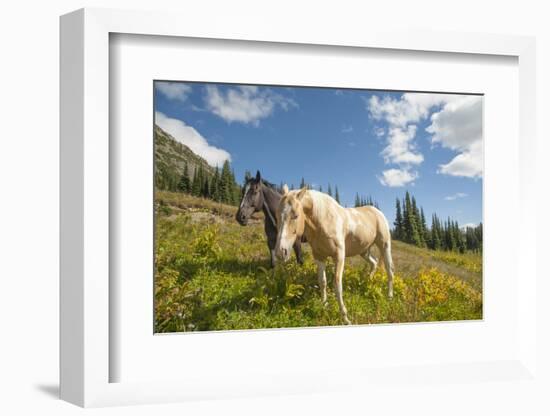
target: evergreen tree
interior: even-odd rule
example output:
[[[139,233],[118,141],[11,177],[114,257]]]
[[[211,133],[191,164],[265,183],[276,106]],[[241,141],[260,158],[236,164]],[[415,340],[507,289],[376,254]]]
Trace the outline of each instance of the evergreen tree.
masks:
[[[328,192],[327,190],[328,195],[332,197],[332,189],[330,183],[328,185]]]
[[[210,195],[212,199],[218,202],[220,202],[220,197],[219,184],[220,178],[219,169],[216,165],[214,172],[214,174],[210,182]]]
[[[455,221],[455,229],[457,244],[457,248],[460,253],[464,253],[466,249],[465,239],[464,238],[464,234],[460,228],[457,221],[456,223]]]
[[[479,252],[483,251],[483,227],[481,222],[474,230],[475,235],[476,237],[478,250],[481,251]]]
[[[424,241],[424,247],[429,246],[430,235],[428,231],[426,220],[423,208],[421,206],[420,213],[420,228],[422,235],[423,243]]]
[[[219,189],[220,195],[220,202],[227,204],[231,204],[233,199],[232,194],[233,189],[232,188],[233,183],[232,179],[232,175],[228,159],[226,160],[223,165],[220,178],[220,185]]]
[[[432,222],[431,233],[430,244],[431,244],[430,248],[434,250],[439,250],[442,248],[441,243],[441,236],[439,226],[439,221],[436,214],[432,214]]]
[[[355,202],[354,206],[356,207],[360,207],[361,205],[361,201],[358,193],[356,193]]]
[[[203,184],[203,188],[201,194],[204,198],[209,198],[210,200],[210,186],[209,181],[207,175],[204,179]]]
[[[339,204],[340,202],[340,200],[338,188],[339,187],[335,186],[335,199]]]
[[[302,177],[301,180],[300,185],[300,189],[304,189],[302,188],[306,187],[306,183],[304,177]]]
[[[191,189],[191,194],[194,196],[199,196],[201,188],[201,186],[197,167],[195,167],[194,171],[192,184]]]
[[[180,180],[178,184],[178,190],[185,193],[189,193],[191,189],[190,176],[189,178],[188,166],[187,161],[184,166],[184,170],[182,176],[181,174]]]
[[[417,221],[416,216],[416,210],[415,206],[413,206],[409,192],[407,190],[405,198],[404,215],[404,219],[403,223],[404,225],[405,241],[418,246],[422,246],[422,242],[421,238],[419,234]]]
[[[394,229],[394,238],[398,240],[402,240],[403,238],[403,218],[401,210],[401,206],[400,202],[398,198],[396,198],[396,217],[394,223],[395,228]]]
[[[424,247],[425,245],[424,234],[422,229],[420,213],[418,209],[415,197],[413,195],[411,204],[412,206],[412,210],[414,222],[414,225],[416,229],[416,233],[414,237],[414,244],[420,247]]]

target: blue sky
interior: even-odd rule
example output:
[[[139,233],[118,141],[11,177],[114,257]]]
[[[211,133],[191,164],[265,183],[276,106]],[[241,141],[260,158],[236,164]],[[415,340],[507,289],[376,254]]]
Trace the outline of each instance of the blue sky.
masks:
[[[415,196],[429,219],[434,211],[442,218],[450,216],[462,225],[480,223],[482,219],[482,96],[310,88],[167,82],[155,81],[155,122],[214,166],[222,164],[225,159],[229,159],[239,180],[243,179],[246,169],[254,173],[259,169],[264,177],[272,182],[298,186],[302,177],[316,187],[338,186],[342,205],[353,206],[356,192],[363,196],[371,195],[391,222],[394,218],[396,197],[402,198],[408,189]]]

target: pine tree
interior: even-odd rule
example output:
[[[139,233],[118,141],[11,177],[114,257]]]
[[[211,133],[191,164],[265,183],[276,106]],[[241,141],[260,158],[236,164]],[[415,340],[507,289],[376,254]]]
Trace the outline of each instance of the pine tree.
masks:
[[[439,221],[436,214],[433,214],[432,219],[431,236],[430,243],[431,241],[431,246],[430,248],[434,250],[439,250],[442,248],[441,243],[441,238],[439,226]]]
[[[398,198],[396,198],[396,217],[394,223],[395,228],[394,231],[394,238],[398,240],[402,240],[403,238],[403,218],[401,210],[401,206],[400,202]]]
[[[339,204],[340,202],[340,200],[338,188],[339,187],[335,186],[335,199]]]
[[[420,213],[417,206],[415,197],[413,195],[412,200],[412,210],[414,226],[416,230],[414,236],[413,235],[414,244],[420,247],[424,247],[425,245],[424,236],[421,224],[421,220]]]
[[[355,202],[354,206],[356,207],[360,207],[361,205],[361,201],[358,193],[356,193]]]
[[[330,183],[328,185],[328,192],[327,190],[328,195],[332,197],[332,189]]]
[[[457,248],[460,253],[464,253],[466,249],[466,245],[464,237],[464,234],[460,228],[457,221],[456,223],[455,221],[455,230],[457,242]]]
[[[306,187],[306,183],[304,177],[302,177],[301,180],[300,185],[300,189],[304,189],[302,188]]]
[[[232,176],[230,167],[228,159],[226,160],[223,165],[221,173],[220,182],[220,200],[222,203],[231,204],[232,202]]]
[[[404,222],[403,220],[404,227],[405,241],[409,243],[414,245],[421,246],[421,239],[418,230],[417,222],[416,218],[415,209],[412,204],[410,195],[407,190],[405,198],[404,212]]]
[[[478,251],[482,252],[483,250],[483,227],[481,222],[474,230],[475,236],[476,236]]]
[[[199,196],[201,187],[197,166],[194,170],[192,185],[191,186],[191,194],[194,196]]]
[[[220,180],[219,168],[216,166],[213,177],[212,178],[210,184],[210,194],[212,199],[218,202],[220,202],[219,180]]]
[[[420,213],[420,228],[424,245],[424,247],[429,246],[430,235],[427,228],[426,220],[423,208],[421,206]]]
[[[185,193],[189,193],[191,189],[191,185],[189,175],[187,161],[184,166],[184,170],[182,176],[181,174],[180,180],[178,184],[178,190]]]
[[[211,196],[210,193],[210,186],[209,182],[208,177],[205,177],[203,183],[203,188],[201,194],[204,198],[209,198],[209,200]]]
[[[479,249],[479,242],[476,235],[475,230],[473,227],[467,227],[465,231],[465,249],[471,251],[477,252]]]

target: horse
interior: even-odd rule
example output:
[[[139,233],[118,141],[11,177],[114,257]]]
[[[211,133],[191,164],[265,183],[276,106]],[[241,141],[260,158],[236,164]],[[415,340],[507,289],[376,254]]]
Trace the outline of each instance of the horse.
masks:
[[[373,245],[377,246],[383,258],[388,276],[388,298],[393,298],[393,280],[394,270],[391,249],[391,236],[388,222],[383,213],[372,205],[355,208],[344,208],[329,195],[305,188],[290,192],[285,184],[277,212],[279,228],[275,250],[278,257],[286,261],[289,256],[289,248],[304,235],[310,245],[318,270],[318,279],[323,304],[327,305],[325,263],[328,256],[334,260],[336,268],[334,286],[342,320],[347,324],[351,324],[343,299],[342,286],[345,258],[360,255],[371,265],[370,278],[376,269],[377,261],[369,252]]]
[[[276,210],[282,197],[272,184],[262,179],[260,172],[257,171],[256,177],[248,179],[245,184],[243,191],[243,195],[236,215],[236,219],[239,224],[245,226],[253,213],[263,211],[264,215],[264,229],[270,254],[271,268],[275,267],[276,261],[275,249],[277,233]],[[297,239],[292,245],[296,255],[297,262],[303,265],[303,256],[301,248],[301,239]]]

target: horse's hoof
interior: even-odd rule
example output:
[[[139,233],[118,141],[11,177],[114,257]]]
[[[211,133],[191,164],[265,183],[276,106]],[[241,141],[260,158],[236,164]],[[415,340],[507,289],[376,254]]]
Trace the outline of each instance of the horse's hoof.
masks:
[[[349,320],[347,316],[345,316],[344,315],[343,320],[345,324],[346,325],[350,325],[352,324],[350,320]]]

